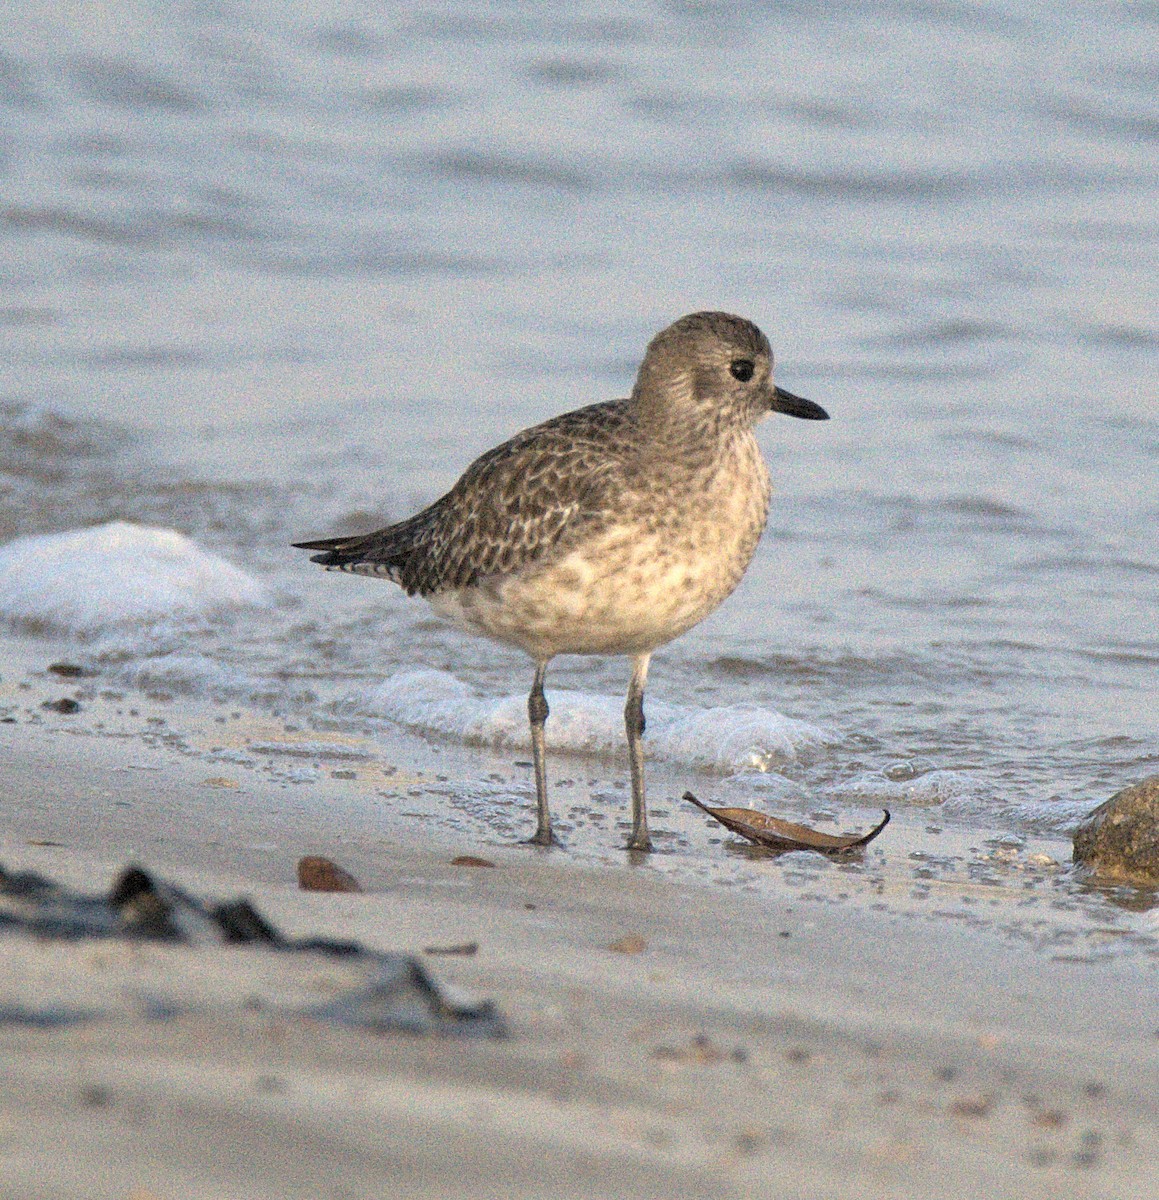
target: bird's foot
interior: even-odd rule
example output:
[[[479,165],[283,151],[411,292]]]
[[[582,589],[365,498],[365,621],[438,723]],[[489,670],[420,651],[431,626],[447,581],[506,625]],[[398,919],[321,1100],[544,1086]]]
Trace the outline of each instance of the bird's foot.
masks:
[[[533,836],[523,840],[521,844],[545,847],[562,847],[563,843],[558,838],[550,826],[543,828],[539,828]]]

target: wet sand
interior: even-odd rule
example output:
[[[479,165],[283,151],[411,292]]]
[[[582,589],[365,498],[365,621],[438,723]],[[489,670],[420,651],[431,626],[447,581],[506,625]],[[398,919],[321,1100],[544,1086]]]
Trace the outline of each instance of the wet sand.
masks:
[[[463,815],[440,825],[448,778],[491,770],[480,751],[434,747],[402,734],[367,746],[316,730],[285,730],[261,767],[229,758],[228,742],[268,746],[274,731],[227,709],[121,695],[45,673],[48,648],[17,644],[0,675],[6,723],[0,725],[0,862],[96,892],[134,860],[206,897],[248,896],[288,934],[345,937],[420,955],[441,984],[498,1003],[512,1034],[502,1041],[352,1032],[278,1012],[289,985],[258,951],[0,939],[0,1003],[9,1016],[52,1002],[100,1008],[103,1019],[54,1029],[0,1022],[2,1196],[93,1198],[396,1196],[450,1197],[1049,1196],[1153,1197],[1159,1189],[1159,933],[1151,915],[1079,891],[1058,841],[1015,848],[938,828],[930,811],[903,812],[863,858],[841,866],[809,855],[758,861],[698,816],[661,818],[674,852],[635,866],[616,850],[605,861],[505,844]],[[362,882],[363,894],[303,894],[294,881],[298,857],[327,854]],[[615,817],[583,826],[570,820],[575,843],[622,841]],[[77,714],[42,709],[44,701],[80,696]],[[323,969],[303,986],[324,995],[334,982]],[[465,853],[495,866],[452,866]],[[511,826],[528,817],[521,791]],[[655,796],[675,782],[658,771]],[[473,943],[476,953],[432,954]]]

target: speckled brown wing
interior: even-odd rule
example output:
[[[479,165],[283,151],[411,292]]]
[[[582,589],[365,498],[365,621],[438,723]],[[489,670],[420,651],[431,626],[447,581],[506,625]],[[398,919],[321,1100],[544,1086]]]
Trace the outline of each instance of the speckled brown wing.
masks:
[[[298,547],[325,551],[312,559],[329,568],[388,577],[412,594],[425,595],[468,587],[484,576],[511,574],[562,551],[614,520],[616,498],[629,488],[633,447],[638,444],[630,402],[612,401],[569,412],[524,431],[478,458],[444,497],[407,520],[367,535],[299,543]]]

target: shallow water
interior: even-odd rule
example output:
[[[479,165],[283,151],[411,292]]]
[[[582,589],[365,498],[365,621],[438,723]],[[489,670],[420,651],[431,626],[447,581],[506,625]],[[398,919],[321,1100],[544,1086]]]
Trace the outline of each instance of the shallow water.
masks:
[[[476,454],[519,428],[566,408],[626,392],[647,338],[683,311],[716,306],[752,316],[773,338],[781,384],[821,402],[834,418],[823,426],[770,418],[760,433],[777,488],[768,531],[744,585],[716,616],[656,656],[650,688],[654,757],[761,789],[779,804],[935,805],[950,821],[1059,832],[1121,785],[1159,767],[1159,407],[1154,382],[1157,221],[1154,5],[943,4],[732,6],[471,7],[224,3],[24,5],[0,28],[0,540],[124,518],[179,530],[272,588],[273,606],[181,626],[125,623],[77,649],[109,679],[145,689],[202,694],[362,733],[403,721],[440,739],[521,747],[521,710],[531,671],[517,654],[463,638],[386,584],[320,574],[286,545],[293,538],[371,527],[435,498]],[[554,666],[550,743],[617,754],[624,662],[569,659]]]

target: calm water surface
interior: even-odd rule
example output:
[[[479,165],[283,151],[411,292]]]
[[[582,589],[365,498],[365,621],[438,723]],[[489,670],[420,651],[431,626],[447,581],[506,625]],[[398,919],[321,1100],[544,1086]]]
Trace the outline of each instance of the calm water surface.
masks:
[[[373,729],[376,685],[419,667],[444,674],[407,676],[417,722],[451,738],[494,737],[496,698],[525,692],[530,672],[517,654],[463,638],[385,585],[317,573],[286,547],[291,538],[372,527],[433,499],[488,445],[562,409],[626,393],[647,338],[681,313],[708,306],[750,315],[771,335],[782,385],[822,402],[834,419],[823,426],[770,418],[760,434],[777,486],[768,532],[743,587],[716,616],[656,657],[651,696],[704,718],[701,736],[725,741],[739,705],[797,718],[825,734],[789,756],[670,746],[668,756],[735,772],[754,762],[816,797],[897,805],[939,803],[953,819],[1060,830],[1123,783],[1159,769],[1159,400],[1155,386],[1159,112],[1155,4],[930,3],[737,5],[454,5],[100,2],[63,7],[27,0],[0,24],[0,540],[122,517],[177,528],[274,585],[276,610],[227,625],[122,639],[91,651],[106,672]],[[614,749],[623,662],[561,659],[551,679],[583,701],[569,745]],[[467,698],[449,710],[439,697],[460,684]]]

